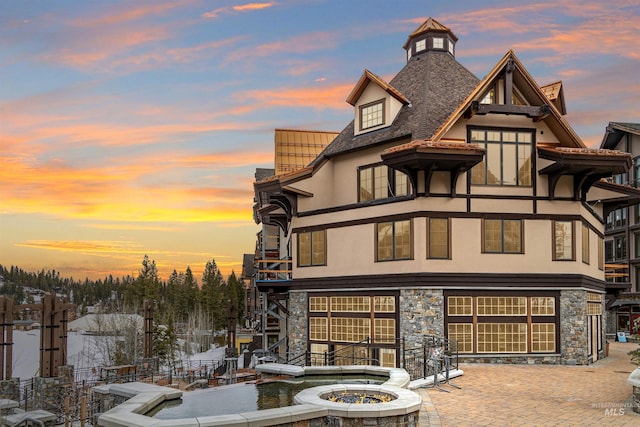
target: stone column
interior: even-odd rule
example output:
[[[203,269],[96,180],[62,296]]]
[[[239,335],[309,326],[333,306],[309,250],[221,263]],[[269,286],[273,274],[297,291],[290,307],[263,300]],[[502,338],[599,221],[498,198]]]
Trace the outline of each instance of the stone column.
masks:
[[[403,289],[400,295],[399,310],[400,330],[400,336],[404,338],[408,347],[414,347],[422,345],[424,335],[429,334],[440,336],[444,336],[444,301],[442,289]]]
[[[587,292],[582,290],[561,291],[560,302],[560,344],[561,360],[563,364],[572,365],[584,365],[588,364],[588,355],[589,351],[588,347],[587,310]]]
[[[299,291],[291,291],[289,295],[288,337],[289,345],[289,352],[293,355],[298,355],[307,351],[308,345],[307,339],[308,335],[308,311],[307,292]]]

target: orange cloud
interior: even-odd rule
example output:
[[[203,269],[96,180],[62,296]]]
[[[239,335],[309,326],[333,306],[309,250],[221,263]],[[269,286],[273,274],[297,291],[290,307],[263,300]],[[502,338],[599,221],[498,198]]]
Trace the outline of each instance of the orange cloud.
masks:
[[[286,40],[280,40],[260,45],[253,49],[250,57],[247,56],[245,51],[232,50],[230,54],[226,56],[224,63],[226,65],[233,62],[246,61],[252,58],[261,57],[269,57],[281,53],[285,53],[289,57],[293,54],[303,54],[316,51],[330,49],[336,46],[340,36],[339,34],[327,32],[315,32],[311,33],[305,33]]]
[[[240,99],[249,99],[257,101],[260,104],[255,106],[256,109],[274,106],[305,107],[319,109],[332,108],[342,110],[350,108],[345,101],[346,97],[352,88],[352,84],[340,84],[338,85],[327,85],[290,89],[258,90],[246,91],[237,93],[236,97]]]
[[[146,5],[140,6],[134,3],[126,3],[124,10],[112,9],[111,13],[107,13],[97,18],[93,19],[75,20],[74,24],[78,26],[83,26],[90,27],[111,25],[138,20],[150,16],[155,16],[164,14],[171,9],[191,3],[188,1],[170,1],[168,2],[154,3]],[[131,5],[137,6],[132,9],[127,8]]]
[[[215,9],[209,12],[203,13],[202,17],[209,19],[217,18],[221,14],[227,14],[235,12],[243,12],[259,10],[269,8],[274,6],[278,3],[272,2],[264,2],[260,3],[250,3],[239,5],[231,6],[227,6]]]
[[[209,171],[213,165],[206,160],[196,162],[197,156],[188,156],[185,161],[173,160],[173,167],[164,167],[147,159],[134,163],[122,165],[112,162],[107,166],[95,167],[73,167],[58,160],[41,163],[35,162],[31,157],[1,156],[0,161],[0,181],[4,183],[0,191],[0,198],[4,201],[0,207],[0,213],[46,213],[53,216],[72,218],[88,218],[113,221],[168,221],[177,223],[251,220],[253,189],[249,185],[245,188],[228,188],[211,185],[207,186],[205,181],[200,182],[199,187],[193,188],[193,184],[176,182],[174,186],[163,184],[163,175],[187,165],[192,169],[199,168]],[[231,153],[218,157],[216,166],[245,164],[257,160],[250,155],[238,152],[239,158],[234,161]],[[159,178],[148,179],[157,183],[152,186],[133,183],[157,173]]]
[[[144,248],[140,245],[133,242],[119,241],[70,241],[64,240],[60,241],[48,240],[30,240],[20,243],[16,243],[16,246],[61,251],[77,252],[95,254],[101,254],[105,253],[114,254],[122,253],[127,254],[145,255],[146,254],[150,256],[155,255],[185,256],[192,256],[205,259],[213,254],[206,252],[199,252],[172,250],[151,250]]]

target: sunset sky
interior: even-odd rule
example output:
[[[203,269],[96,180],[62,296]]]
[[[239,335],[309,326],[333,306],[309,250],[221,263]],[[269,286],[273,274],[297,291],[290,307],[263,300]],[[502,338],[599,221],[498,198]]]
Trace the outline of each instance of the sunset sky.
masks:
[[[259,228],[252,219],[254,169],[273,167],[274,128],[340,131],[352,118],[352,107],[344,101],[366,68],[389,81],[406,63],[403,47],[408,35],[431,15],[459,36],[455,58],[481,79],[511,48],[540,85],[563,80],[569,122],[588,146],[598,147],[608,121],[640,122],[640,3],[636,0],[491,1],[285,0],[253,3],[221,0],[114,1],[102,0],[23,0],[0,2],[0,264],[29,270],[52,269],[77,279],[138,274],[144,254],[155,260],[163,281],[175,269],[181,272],[189,265],[200,283],[205,262],[214,259],[225,277],[233,270],[240,275],[243,253],[252,253]]]

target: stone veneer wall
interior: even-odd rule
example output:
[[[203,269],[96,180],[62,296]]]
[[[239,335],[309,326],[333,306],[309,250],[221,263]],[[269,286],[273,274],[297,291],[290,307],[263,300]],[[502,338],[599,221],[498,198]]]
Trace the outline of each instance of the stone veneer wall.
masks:
[[[0,398],[5,399],[16,400],[16,401],[20,400],[20,378],[15,377],[13,378],[0,381]]]
[[[599,354],[599,359],[607,357],[606,350],[607,344],[607,340],[606,335],[610,320],[609,316],[607,315],[605,295],[603,293],[601,296],[601,303],[602,317],[601,315],[602,323],[602,329],[603,339],[602,350]]]
[[[589,361],[588,355],[587,318],[587,292],[583,290],[563,290],[560,296],[560,351],[562,356],[561,363],[569,365],[586,365]]]
[[[307,340],[308,334],[307,330],[308,326],[308,313],[307,292],[299,291],[291,291],[289,295],[288,337],[289,347],[289,352],[293,355],[297,355],[306,352],[308,345]]]
[[[444,304],[443,291],[439,289],[402,289],[400,295],[399,309],[400,333],[400,337],[404,337],[406,345],[410,348],[423,345],[423,336],[428,334],[444,336]]]

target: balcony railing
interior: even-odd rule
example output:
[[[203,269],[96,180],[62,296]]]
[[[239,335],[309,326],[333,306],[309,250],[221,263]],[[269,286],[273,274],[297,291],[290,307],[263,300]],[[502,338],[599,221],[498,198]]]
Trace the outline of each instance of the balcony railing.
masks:
[[[292,278],[292,271],[291,267],[292,263],[292,259],[261,259],[257,261],[258,265],[258,272],[257,281],[290,281]]]

